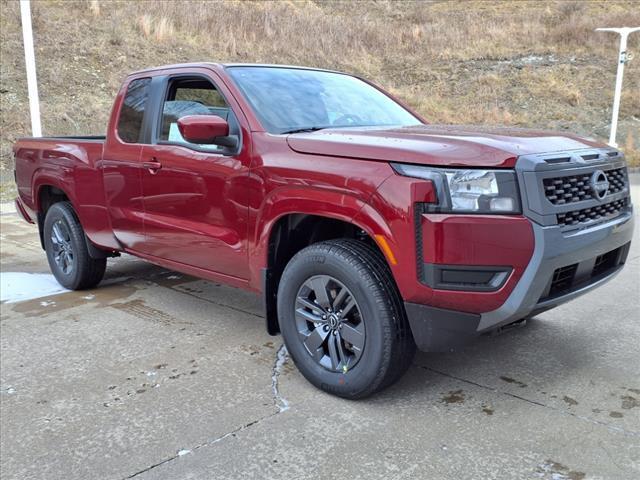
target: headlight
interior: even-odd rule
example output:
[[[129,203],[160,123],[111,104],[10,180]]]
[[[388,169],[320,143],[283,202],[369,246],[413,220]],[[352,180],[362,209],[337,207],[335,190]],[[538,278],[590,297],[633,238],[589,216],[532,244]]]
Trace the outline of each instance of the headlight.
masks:
[[[514,171],[500,170],[453,169],[439,169],[415,165],[403,164],[391,164],[395,171],[402,175],[430,180],[434,182],[438,194],[439,204],[434,206],[434,211],[439,212],[500,214],[512,214],[520,212],[520,203],[516,176]]]

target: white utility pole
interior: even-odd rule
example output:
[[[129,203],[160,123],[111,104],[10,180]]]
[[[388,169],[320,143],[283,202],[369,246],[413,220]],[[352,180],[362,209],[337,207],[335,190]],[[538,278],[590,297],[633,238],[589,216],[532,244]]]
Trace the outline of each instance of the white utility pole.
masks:
[[[627,39],[630,33],[640,30],[640,27],[634,27],[632,28],[626,27],[620,28],[597,28],[596,31],[609,31],[618,33],[620,36],[620,43],[619,54],[613,105],[612,116],[610,131],[609,145],[613,147],[617,147],[616,138],[618,117],[623,79],[624,67],[627,62],[631,60],[632,56],[629,52],[626,51],[627,45]]]
[[[20,0],[20,6],[26,69],[32,131],[33,137],[41,137],[42,135],[40,116],[39,100],[36,73],[35,59],[31,17],[30,0]]]

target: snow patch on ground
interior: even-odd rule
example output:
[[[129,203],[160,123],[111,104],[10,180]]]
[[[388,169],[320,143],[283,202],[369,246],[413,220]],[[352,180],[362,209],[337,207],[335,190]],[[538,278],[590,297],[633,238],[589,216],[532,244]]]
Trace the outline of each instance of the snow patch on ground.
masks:
[[[56,281],[54,276],[50,274],[27,273],[21,272],[0,272],[0,302],[5,303],[14,303],[63,293],[70,291],[63,287]]]

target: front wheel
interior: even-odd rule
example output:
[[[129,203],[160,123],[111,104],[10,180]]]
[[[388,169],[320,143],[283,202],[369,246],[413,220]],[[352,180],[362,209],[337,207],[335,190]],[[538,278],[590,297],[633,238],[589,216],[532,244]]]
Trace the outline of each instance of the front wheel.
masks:
[[[70,203],[66,202],[59,202],[50,207],[45,218],[43,231],[45,248],[50,269],[58,282],[64,287],[73,290],[80,290],[94,287],[102,280],[106,267],[106,258],[100,259],[95,259],[90,256],[86,243],[83,229]]]
[[[347,398],[364,398],[388,386],[400,377],[410,365],[416,350],[399,293],[387,264],[377,250],[361,241],[349,239],[339,239],[314,244],[297,253],[287,265],[280,281],[278,293],[278,312],[280,328],[288,351],[302,374],[315,386],[330,393]]]

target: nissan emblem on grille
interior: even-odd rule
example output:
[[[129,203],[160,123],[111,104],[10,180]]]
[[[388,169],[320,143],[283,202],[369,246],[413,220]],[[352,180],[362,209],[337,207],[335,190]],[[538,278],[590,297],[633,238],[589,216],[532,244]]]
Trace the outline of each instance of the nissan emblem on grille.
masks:
[[[590,184],[594,198],[599,200],[603,200],[607,194],[609,189],[609,182],[607,177],[605,173],[601,170],[596,170],[592,175],[590,180]]]

